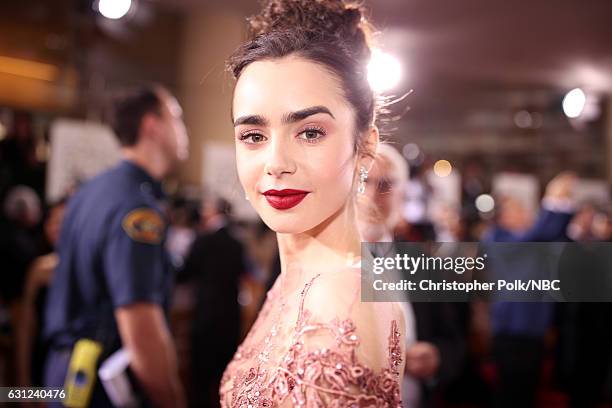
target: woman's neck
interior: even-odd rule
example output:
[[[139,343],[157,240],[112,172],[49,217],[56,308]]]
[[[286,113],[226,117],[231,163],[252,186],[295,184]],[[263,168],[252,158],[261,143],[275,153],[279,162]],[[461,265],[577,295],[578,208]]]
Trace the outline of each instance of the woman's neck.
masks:
[[[281,264],[281,274],[286,279],[297,285],[301,284],[320,273],[332,272],[353,265],[359,260],[361,251],[361,242],[355,218],[355,211],[353,202],[350,202],[329,218],[311,230],[297,234],[287,234],[277,233],[278,244]]]

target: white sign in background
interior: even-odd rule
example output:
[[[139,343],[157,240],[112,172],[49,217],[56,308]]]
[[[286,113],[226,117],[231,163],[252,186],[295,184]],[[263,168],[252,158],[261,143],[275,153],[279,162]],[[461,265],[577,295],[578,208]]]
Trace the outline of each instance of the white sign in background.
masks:
[[[68,192],[97,174],[113,166],[120,158],[120,148],[119,144],[110,128],[98,123],[66,119],[57,119],[50,126],[50,141],[51,149],[47,172],[47,180],[46,197],[48,202],[53,202],[65,196]]]
[[[254,221],[258,219],[258,215],[245,197],[245,193],[240,184],[236,167],[235,148],[233,144],[229,144],[216,142],[206,142],[204,146],[203,178],[205,190],[210,191],[220,196],[229,201],[232,205],[234,216],[239,219]]]

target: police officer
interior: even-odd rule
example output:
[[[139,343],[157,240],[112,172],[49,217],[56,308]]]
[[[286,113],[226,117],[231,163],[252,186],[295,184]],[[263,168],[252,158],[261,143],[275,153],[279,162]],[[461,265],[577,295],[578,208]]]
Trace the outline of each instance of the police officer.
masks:
[[[58,249],[60,261],[50,288],[46,308],[44,334],[50,345],[45,370],[45,384],[50,387],[63,387],[74,346],[80,339],[89,339],[103,347],[96,365],[122,346],[131,354],[130,371],[144,395],[143,399],[157,406],[183,407],[186,403],[178,377],[176,352],[169,332],[166,315],[173,278],[168,257],[164,249],[167,221],[159,203],[163,196],[159,180],[174,170],[188,156],[188,142],[180,105],[166,89],[155,86],[131,92],[116,102],[114,130],[122,146],[123,162],[83,185],[70,201],[62,228]],[[95,381],[89,406],[112,406],[100,382]]]

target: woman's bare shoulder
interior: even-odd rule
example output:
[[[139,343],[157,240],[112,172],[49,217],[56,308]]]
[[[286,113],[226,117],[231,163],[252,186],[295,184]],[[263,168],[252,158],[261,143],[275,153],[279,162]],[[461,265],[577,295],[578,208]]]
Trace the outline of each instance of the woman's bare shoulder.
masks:
[[[367,365],[374,369],[381,369],[388,366],[389,359],[390,335],[397,336],[402,344],[405,337],[405,327],[403,310],[398,303],[390,302],[361,302],[360,275],[353,270],[348,269],[341,274],[330,274],[317,276],[305,290],[303,308],[309,321],[326,324],[332,322],[345,324],[354,329],[355,338],[359,344],[356,350],[357,354],[363,361]]]
[[[358,268],[348,267],[342,270],[318,275],[313,278],[304,294],[305,304],[312,312],[317,312],[322,316],[343,312],[352,315],[366,319],[373,317],[381,318],[386,317],[392,320],[403,319],[403,310],[400,304],[396,302],[383,302],[361,301],[361,274]]]

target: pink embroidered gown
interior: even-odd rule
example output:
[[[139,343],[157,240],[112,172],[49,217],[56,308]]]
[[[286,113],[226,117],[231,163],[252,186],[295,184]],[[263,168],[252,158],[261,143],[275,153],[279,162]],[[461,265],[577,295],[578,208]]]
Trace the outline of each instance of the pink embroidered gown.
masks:
[[[404,322],[400,306],[392,303],[360,303],[359,273],[353,268],[345,274],[317,275],[295,292],[295,296],[284,299],[280,294],[280,278],[267,295],[266,301],[253,327],[227,367],[221,382],[220,393],[221,407],[244,408],[301,406],[315,407],[401,407],[400,387],[404,366],[403,362]]]

